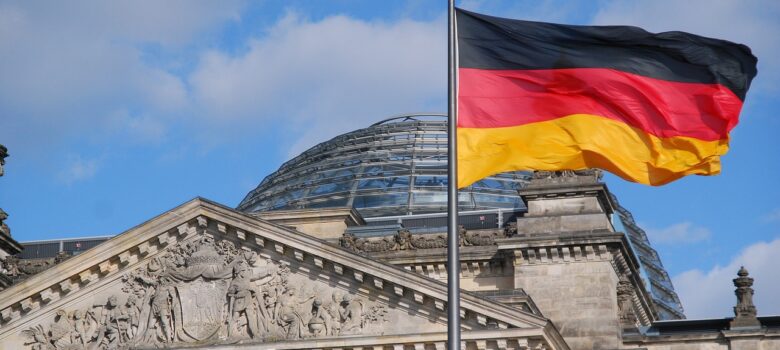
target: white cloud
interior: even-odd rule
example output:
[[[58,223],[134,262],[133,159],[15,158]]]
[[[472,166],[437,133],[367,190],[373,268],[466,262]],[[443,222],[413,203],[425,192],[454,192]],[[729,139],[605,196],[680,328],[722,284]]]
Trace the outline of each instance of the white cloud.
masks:
[[[687,317],[691,319],[708,318],[718,318],[734,316],[732,308],[736,303],[732,280],[741,266],[745,266],[755,280],[753,287],[755,291],[754,299],[759,315],[780,315],[780,286],[777,270],[777,258],[780,254],[780,238],[769,242],[760,242],[747,247],[725,266],[718,265],[706,272],[696,269],[684,272],[674,277],[673,282],[676,290],[681,299]]]
[[[52,147],[58,138],[77,135],[81,138],[103,134],[114,122],[106,117],[126,109],[141,110],[148,117],[162,120],[189,106],[187,91],[182,79],[160,67],[165,62],[155,62],[155,57],[145,57],[145,47],[153,47],[162,52],[174,51],[196,41],[203,32],[225,21],[237,19],[240,6],[236,1],[112,1],[71,1],[49,3],[27,2],[0,2],[0,77],[0,137],[11,147],[25,153],[34,148]]]
[[[383,117],[404,112],[443,108],[446,95],[446,25],[442,19],[429,22],[402,20],[393,23],[363,21],[343,16],[333,16],[317,21],[310,21],[291,14],[282,19],[263,37],[249,40],[246,52],[236,56],[214,50],[203,55],[200,65],[190,79],[198,103],[214,123],[269,127],[269,123],[288,126],[291,131],[286,137],[296,137],[291,153],[295,154],[316,143],[343,132],[367,126]]]
[[[646,231],[651,242],[659,244],[679,244],[694,243],[708,240],[711,236],[710,230],[704,227],[697,226],[690,222],[682,222],[661,229],[647,228]]]
[[[65,168],[59,173],[59,180],[68,185],[72,184],[75,182],[86,180],[94,177],[99,167],[99,159],[84,159],[78,155],[68,157],[70,158]]]
[[[754,1],[725,0],[719,1],[698,0],[692,1],[662,0],[617,1],[613,0],[604,3],[594,20],[595,24],[625,24],[636,25],[655,32],[678,30],[724,39],[748,45],[759,59],[759,73],[754,83],[772,96],[780,87],[777,82],[780,78],[780,67],[774,58],[780,56],[780,42],[777,38],[777,34],[780,30],[780,2],[772,0]]]

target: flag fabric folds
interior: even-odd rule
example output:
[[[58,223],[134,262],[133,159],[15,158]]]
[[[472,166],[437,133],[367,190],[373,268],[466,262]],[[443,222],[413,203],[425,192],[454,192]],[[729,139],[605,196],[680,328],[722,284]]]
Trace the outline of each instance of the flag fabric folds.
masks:
[[[729,132],[736,124],[747,91],[756,73],[756,60],[747,46],[681,32],[649,33],[635,26],[574,26],[497,18],[457,9],[458,62],[458,188],[465,187],[487,176],[511,170],[573,170],[599,167],[627,180],[652,185],[661,185],[691,174],[711,175],[720,173],[720,157],[728,151]]]

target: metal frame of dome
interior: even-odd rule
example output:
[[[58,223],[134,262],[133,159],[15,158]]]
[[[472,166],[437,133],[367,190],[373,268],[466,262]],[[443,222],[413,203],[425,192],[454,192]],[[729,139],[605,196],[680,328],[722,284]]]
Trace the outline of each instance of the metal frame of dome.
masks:
[[[340,135],[313,147],[285,163],[276,171],[268,176],[242,200],[237,209],[249,212],[290,209],[354,206],[365,217],[442,212],[446,210],[447,160],[447,122],[445,114],[427,113],[413,113],[394,116],[375,123],[368,127]],[[461,210],[475,210],[501,208],[523,210],[525,206],[517,195],[517,190],[526,184],[530,177],[529,172],[510,172],[488,177],[463,190],[459,193]]]

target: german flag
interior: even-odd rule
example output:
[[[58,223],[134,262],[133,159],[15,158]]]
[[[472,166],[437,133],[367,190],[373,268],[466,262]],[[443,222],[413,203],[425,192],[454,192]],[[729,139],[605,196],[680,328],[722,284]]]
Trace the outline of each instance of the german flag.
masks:
[[[756,73],[756,59],[747,46],[681,32],[650,33],[637,27],[621,26],[574,26],[497,18],[457,9],[458,79],[458,188],[465,187],[484,177],[510,170],[573,170],[599,167],[627,180],[652,185],[661,185],[691,174],[714,175],[720,172],[720,157],[728,151],[729,132],[736,124],[747,91]]]

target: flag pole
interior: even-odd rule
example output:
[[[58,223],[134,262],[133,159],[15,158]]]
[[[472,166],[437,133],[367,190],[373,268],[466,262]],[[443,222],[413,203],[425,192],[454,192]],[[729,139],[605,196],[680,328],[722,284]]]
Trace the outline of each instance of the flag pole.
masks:
[[[448,243],[447,247],[448,295],[448,350],[460,350],[460,302],[459,274],[460,270],[459,253],[458,212],[457,163],[457,63],[457,55],[455,23],[454,0],[448,0],[448,178]]]

